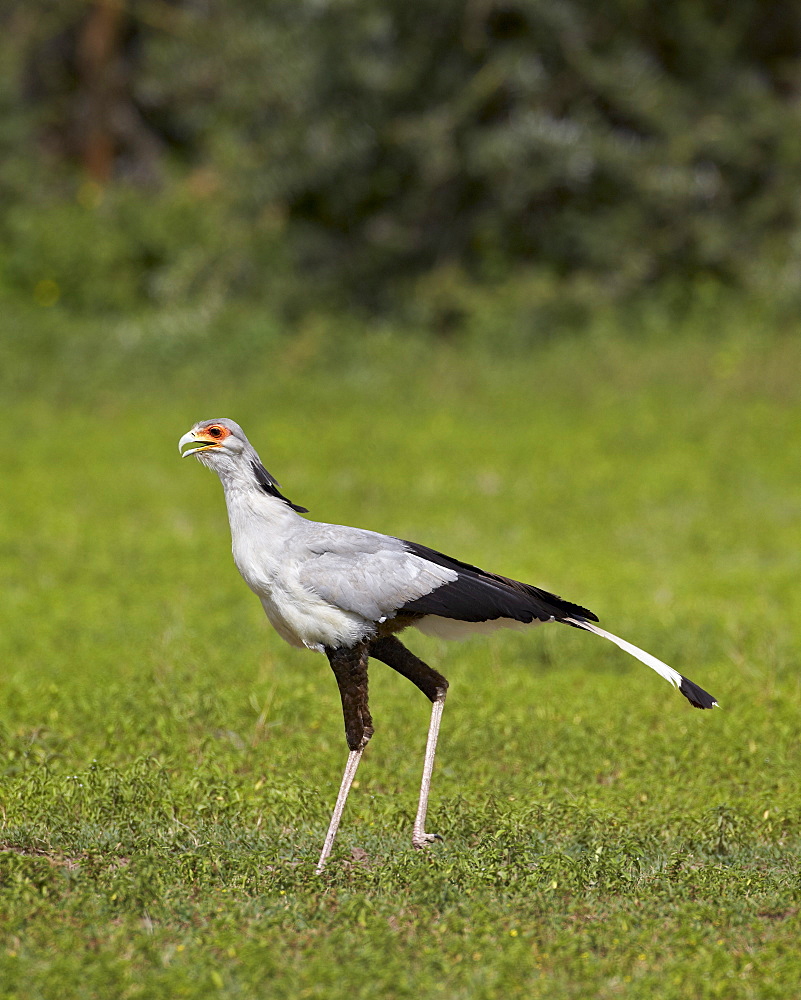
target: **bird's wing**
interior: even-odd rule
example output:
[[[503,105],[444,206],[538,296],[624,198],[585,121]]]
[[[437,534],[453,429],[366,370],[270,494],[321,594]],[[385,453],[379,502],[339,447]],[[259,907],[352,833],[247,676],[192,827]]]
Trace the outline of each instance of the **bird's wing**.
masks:
[[[504,619],[527,623],[572,615],[597,620],[591,612],[540,589],[489,573],[416,543],[364,530],[317,524],[305,540],[306,554],[300,573],[301,584],[335,606],[374,621],[397,615],[435,616],[469,622],[481,622]]]
[[[433,592],[457,579],[458,574],[454,569],[440,565],[413,553],[399,539],[360,529],[310,523],[304,542],[304,556],[298,571],[300,584],[334,606],[375,622],[393,616],[403,605]]]

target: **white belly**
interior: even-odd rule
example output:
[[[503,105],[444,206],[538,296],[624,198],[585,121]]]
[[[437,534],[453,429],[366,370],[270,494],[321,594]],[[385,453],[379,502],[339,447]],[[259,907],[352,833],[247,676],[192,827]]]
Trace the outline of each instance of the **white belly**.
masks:
[[[291,645],[308,648],[322,652],[325,647],[349,646],[375,632],[372,625],[353,613],[345,612],[322,601],[307,592],[287,597],[286,593],[274,591],[268,594],[258,593],[266,615],[279,635]]]

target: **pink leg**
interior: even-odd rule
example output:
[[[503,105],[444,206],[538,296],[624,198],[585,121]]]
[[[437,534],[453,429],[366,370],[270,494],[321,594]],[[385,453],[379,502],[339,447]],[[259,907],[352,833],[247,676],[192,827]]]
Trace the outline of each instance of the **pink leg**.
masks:
[[[425,754],[423,771],[418,808],[413,829],[412,843],[415,848],[422,848],[434,840],[443,839],[437,834],[430,834],[425,832],[425,823],[432,775],[440,725],[445,701],[445,691],[441,690],[437,695],[432,704],[432,710]]]
[[[328,858],[331,852],[340,823],[348,795],[358,767],[364,747],[349,753],[339,792],[320,857],[315,871],[319,875],[324,869]]]

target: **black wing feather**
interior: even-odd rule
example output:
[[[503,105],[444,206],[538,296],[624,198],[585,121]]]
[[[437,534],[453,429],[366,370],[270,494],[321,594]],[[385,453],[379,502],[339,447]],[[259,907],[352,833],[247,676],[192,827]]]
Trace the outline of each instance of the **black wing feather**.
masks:
[[[442,585],[429,594],[408,602],[398,609],[396,614],[431,615],[471,622],[478,622],[506,618],[522,622],[560,620],[570,617],[593,621],[599,620],[591,611],[534,586],[491,573],[414,542],[402,541],[409,552],[454,571],[459,575],[455,581]]]

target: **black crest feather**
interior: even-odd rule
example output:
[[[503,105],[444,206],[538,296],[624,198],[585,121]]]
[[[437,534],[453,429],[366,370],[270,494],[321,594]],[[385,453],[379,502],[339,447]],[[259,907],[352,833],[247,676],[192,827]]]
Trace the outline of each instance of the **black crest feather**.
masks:
[[[293,510],[299,513],[307,513],[308,509],[304,507],[297,505],[292,502],[280,492],[278,488],[279,484],[263,466],[258,462],[252,460],[251,465],[260,489],[267,494],[283,501]]]

